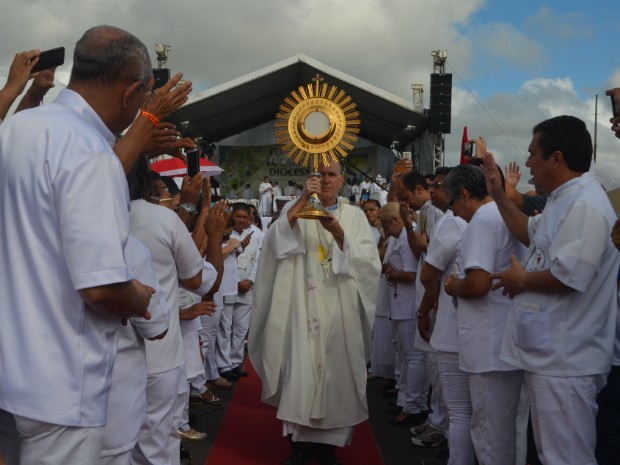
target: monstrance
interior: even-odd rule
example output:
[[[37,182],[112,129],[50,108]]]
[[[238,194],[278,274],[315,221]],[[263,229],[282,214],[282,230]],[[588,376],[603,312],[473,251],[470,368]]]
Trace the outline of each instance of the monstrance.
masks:
[[[312,169],[310,176],[319,176],[318,167],[320,163],[327,165],[345,158],[358,138],[360,120],[356,105],[346,93],[335,86],[325,83],[323,78],[318,74],[312,79],[313,83],[301,86],[291,92],[291,97],[286,97],[275,118],[276,138],[282,149],[295,163],[307,166]],[[308,203],[296,216],[300,218],[314,219],[330,215],[322,208],[317,194],[312,194]]]

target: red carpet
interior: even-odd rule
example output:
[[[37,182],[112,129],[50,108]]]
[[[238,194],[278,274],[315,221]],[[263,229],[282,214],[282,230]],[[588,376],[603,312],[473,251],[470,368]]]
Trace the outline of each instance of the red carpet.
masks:
[[[261,393],[261,383],[249,360],[244,367],[250,372],[249,376],[237,382],[236,388],[212,449],[207,460],[207,465],[282,465],[290,454],[290,448],[288,440],[282,436],[282,423],[275,418],[276,410],[260,401]],[[372,432],[366,421],[356,427],[351,445],[337,450],[337,454],[342,460],[344,465],[384,465]]]

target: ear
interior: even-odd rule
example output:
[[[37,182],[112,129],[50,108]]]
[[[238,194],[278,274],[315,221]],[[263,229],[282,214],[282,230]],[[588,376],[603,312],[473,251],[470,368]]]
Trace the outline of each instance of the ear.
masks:
[[[554,163],[556,165],[564,163],[564,159],[563,154],[561,151],[556,151],[551,154],[551,157],[553,157]]]
[[[140,87],[141,85],[141,81],[135,81],[127,87],[125,89],[123,96],[122,104],[124,108],[126,108],[130,105],[131,101],[134,97],[134,95]]]

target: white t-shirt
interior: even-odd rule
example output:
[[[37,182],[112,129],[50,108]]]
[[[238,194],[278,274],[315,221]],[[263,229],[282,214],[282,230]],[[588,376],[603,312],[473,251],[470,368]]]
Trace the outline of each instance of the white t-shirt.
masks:
[[[428,248],[428,252],[425,259],[425,263],[443,272],[441,277],[440,290],[438,301],[438,309],[435,323],[430,341],[430,345],[437,351],[450,352],[459,352],[456,308],[454,304],[454,299],[445,292],[444,284],[446,279],[455,272],[456,249],[467,225],[463,219],[454,216],[449,210],[435,225],[432,238]]]
[[[458,333],[460,349],[459,354],[459,366],[464,371],[472,373],[481,373],[493,371],[507,371],[516,370],[514,366],[500,360],[499,355],[510,302],[509,296],[502,296],[502,289],[490,291],[482,297],[471,299],[457,298]],[[519,259],[523,256],[524,248],[507,229],[495,202],[489,202],[478,209],[465,229],[458,247],[455,261],[460,279],[465,276],[465,271],[471,269],[481,269],[491,273],[508,269],[511,265],[511,256],[514,255]]]
[[[549,197],[543,214],[529,220],[530,247],[523,262],[525,271],[550,270],[554,277],[575,291],[560,293],[525,292],[516,296],[511,307],[502,353],[502,359],[522,368],[539,374],[564,377],[571,376],[584,376],[605,373],[609,370],[613,354],[617,313],[617,298],[616,281],[620,257],[610,238],[611,229],[616,219],[615,214],[603,189],[589,172],[558,187]]]
[[[399,282],[393,283],[389,283],[390,301],[390,318],[393,320],[402,320],[413,319],[415,314],[415,300],[416,294],[415,281],[407,282]],[[387,260],[395,271],[401,271],[418,272],[418,262],[410,248],[407,239],[407,231],[403,228],[398,238],[395,238],[393,247],[389,255],[386,253]]]
[[[117,335],[120,319],[105,317],[86,308],[78,290],[112,283],[127,282],[130,278],[123,251],[128,235],[128,215],[129,199],[124,171],[111,146],[114,136],[95,112],[80,95],[70,90],[62,90],[54,103],[18,113],[5,121],[0,128],[0,281],[0,408],[24,417],[54,424],[81,427],[97,427],[105,424],[108,393],[116,351]]]
[[[125,250],[125,256],[130,270],[134,278],[156,290],[149,302],[148,310],[151,315],[150,321],[140,317],[131,317],[127,325],[121,327],[119,332],[118,351],[114,365],[111,385],[108,402],[108,414],[101,456],[109,456],[132,449],[135,445],[140,430],[146,415],[146,401],[147,367],[144,339],[158,336],[168,328],[169,315],[164,303],[161,288],[152,269],[151,257],[147,248],[134,237],[129,235]]]
[[[163,339],[156,341],[146,341],[148,374],[162,373],[180,366],[185,362],[179,323],[178,279],[190,279],[203,269],[203,261],[190,233],[174,211],[142,200],[135,200],[131,202],[130,221],[130,230],[149,250],[152,256],[154,270],[162,288],[166,305],[170,312],[170,321],[168,333]]]

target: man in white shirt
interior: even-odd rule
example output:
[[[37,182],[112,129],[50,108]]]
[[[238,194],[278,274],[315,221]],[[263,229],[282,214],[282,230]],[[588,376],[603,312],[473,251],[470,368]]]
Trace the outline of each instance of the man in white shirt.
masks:
[[[152,71],[147,49],[137,38],[123,30],[105,25],[87,31],[76,45],[70,82],[53,104],[16,114],[2,125],[0,132],[0,237],[0,307],[2,314],[0,329],[0,409],[12,413],[21,437],[20,463],[59,464],[98,463],[106,420],[106,407],[116,349],[116,334],[122,319],[133,316],[150,317],[147,309],[153,289],[134,280],[127,267],[123,251],[128,235],[128,194],[123,169],[112,148],[116,136],[133,121],[149,90]],[[24,283],[30,284],[24,293]]]
[[[254,194],[250,186],[250,184],[246,184],[245,188],[242,194],[242,198],[246,200],[250,200],[254,198]]]
[[[488,194],[483,173],[477,166],[467,164],[454,167],[444,181],[443,188],[453,213],[468,222],[456,252],[455,265],[455,276],[448,277],[444,283],[444,289],[450,295],[457,298],[457,310],[459,351],[459,368],[468,373],[472,406],[471,435],[478,460],[481,465],[511,465],[516,462],[517,446],[517,409],[524,373],[515,366],[500,359],[500,350],[506,321],[508,317],[509,299],[499,290],[493,290],[490,276],[494,273],[506,269],[513,258],[523,256],[523,247],[510,233],[503,222],[496,205]]]
[[[422,268],[425,259],[427,246],[433,229],[437,221],[443,216],[443,212],[432,204],[429,190],[425,177],[415,171],[410,171],[401,176],[393,176],[394,188],[401,205],[401,216],[406,228],[408,242],[415,256],[419,261]],[[416,348],[429,352],[428,361],[428,376],[432,387],[431,398],[431,414],[427,422],[439,430],[443,431],[446,418],[444,402],[441,396],[441,384],[436,356],[435,352],[428,342],[421,338],[416,328],[415,340],[414,344]],[[412,210],[418,212],[418,220],[414,230],[409,213]],[[424,292],[416,293],[415,312],[419,308]],[[416,289],[423,289],[420,281],[421,275],[419,272],[416,277]]]
[[[254,284],[260,251],[258,243],[259,239],[254,237],[254,233],[249,227],[249,205],[238,203],[233,205],[233,220],[234,224],[231,238],[236,239],[240,242],[243,251],[237,255],[237,282],[238,294],[230,297],[231,309],[230,314],[222,318],[217,340],[218,346],[217,356],[218,368],[223,373],[231,371],[238,376],[247,376],[248,373],[242,370],[245,346],[244,342],[250,323],[254,293]]]
[[[489,191],[496,201],[507,227],[529,249],[523,263],[513,260],[511,269],[494,275],[499,281],[494,287],[501,288],[513,299],[505,333],[501,359],[524,370],[530,397],[532,423],[539,456],[546,465],[595,463],[595,441],[596,393],[603,387],[612,361],[617,313],[617,297],[616,280],[620,258],[612,243],[610,235],[616,216],[602,187],[589,172],[593,151],[591,137],[584,122],[572,116],[559,116],[539,123],[534,129],[527,162],[536,190],[549,195],[544,213],[529,219],[505,195],[499,185],[497,169],[492,156],[488,154],[484,157]]]
[[[288,184],[284,191],[284,195],[287,196],[291,196],[295,195],[296,188],[295,185],[294,181],[290,180],[289,179]]]

